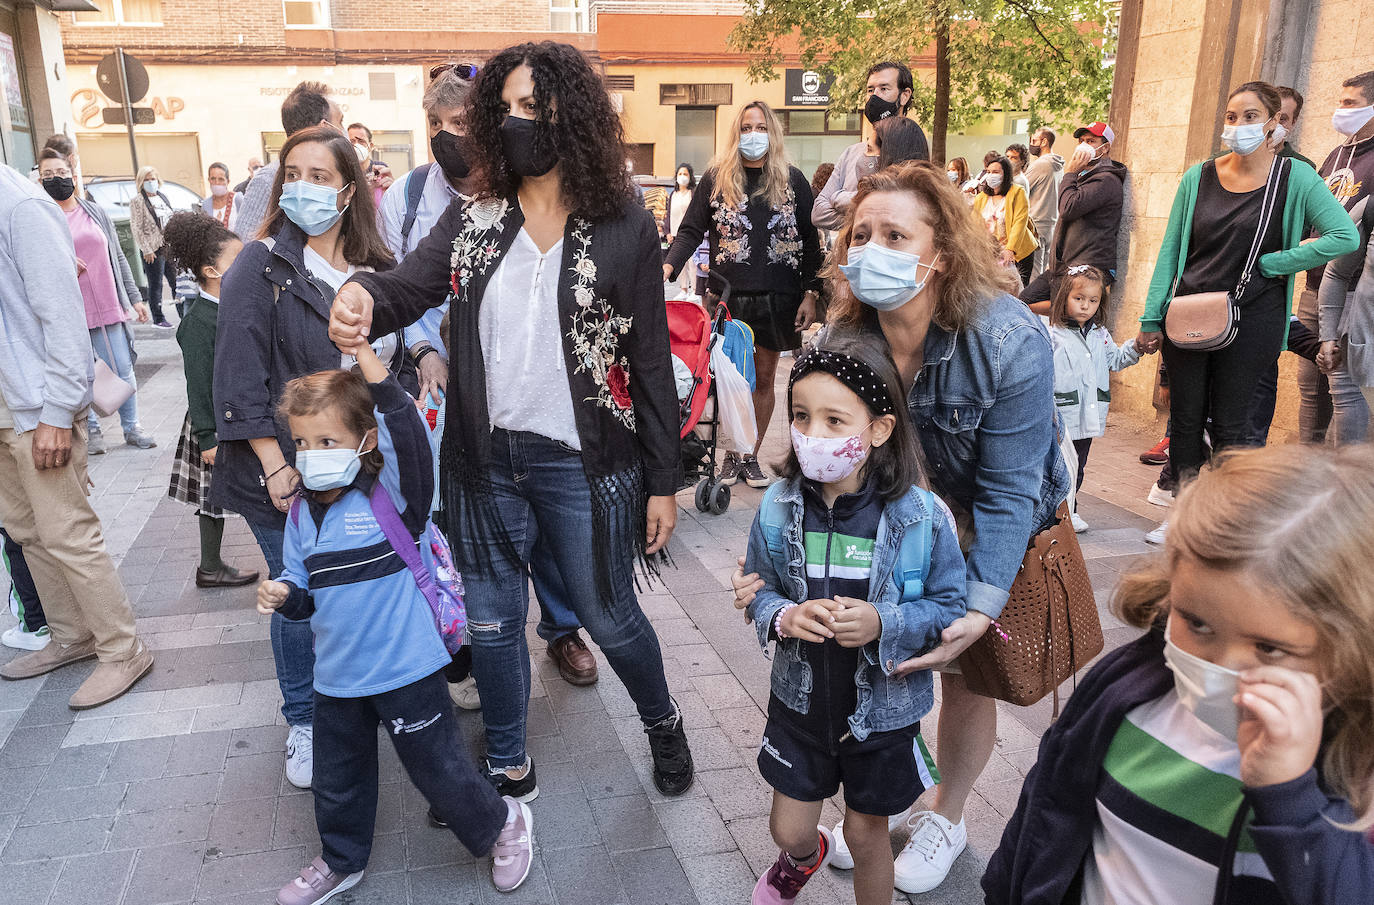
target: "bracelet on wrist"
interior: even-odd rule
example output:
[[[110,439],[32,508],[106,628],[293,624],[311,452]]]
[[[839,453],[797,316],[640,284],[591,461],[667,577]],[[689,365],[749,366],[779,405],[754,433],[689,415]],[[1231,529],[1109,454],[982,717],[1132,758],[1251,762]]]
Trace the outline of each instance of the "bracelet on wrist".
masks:
[[[290,463],[284,463],[283,465],[267,476],[267,481],[274,477],[279,473],[284,470],[291,467]]]
[[[798,605],[794,603],[788,603],[779,610],[774,622],[774,632],[778,639],[783,639],[787,637],[782,630],[782,620],[787,611]]]
[[[412,352],[412,361],[418,366],[425,356],[428,354],[437,352],[437,349],[431,345],[426,345],[417,352]]]

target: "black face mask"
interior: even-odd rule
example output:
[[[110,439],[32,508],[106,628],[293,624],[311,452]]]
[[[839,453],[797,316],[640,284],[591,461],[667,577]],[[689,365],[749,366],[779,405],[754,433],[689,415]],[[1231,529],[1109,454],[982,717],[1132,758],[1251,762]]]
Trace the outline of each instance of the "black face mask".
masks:
[[[897,115],[899,111],[898,105],[892,101],[885,100],[874,94],[869,96],[864,108],[864,114],[870,123],[875,125],[883,119]]]
[[[462,180],[470,174],[470,165],[463,153],[461,139],[456,135],[445,130],[440,130],[430,139],[430,146],[433,157],[450,180]]]
[[[60,202],[69,199],[74,193],[74,179],[70,176],[61,177],[55,176],[40,180],[45,191],[55,200]]]
[[[1037,157],[1041,156],[1044,152],[1044,147],[1037,145],[1032,145],[1029,150],[1032,156]]]
[[[543,133],[547,131],[547,126],[542,126],[537,121],[508,115],[500,127],[500,136],[503,153],[512,171],[522,178],[536,178],[547,174],[558,162],[557,150]],[[538,153],[535,146],[539,138],[544,138],[545,149],[543,153]]]

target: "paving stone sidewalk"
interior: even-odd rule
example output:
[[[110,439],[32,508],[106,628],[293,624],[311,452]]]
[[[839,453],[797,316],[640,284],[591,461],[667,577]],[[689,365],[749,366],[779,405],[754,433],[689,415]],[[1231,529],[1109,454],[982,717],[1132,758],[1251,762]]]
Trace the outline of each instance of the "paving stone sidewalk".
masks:
[[[121,446],[117,419],[104,424],[110,454],[92,460],[95,504],[157,666],[135,691],[107,706],[77,715],[65,703],[92,666],[78,665],[32,681],[0,683],[0,875],[0,903],[111,905],[270,903],[275,890],[319,851],[311,797],[283,779],[284,729],[266,621],[253,610],[254,589],[200,591],[193,584],[199,538],[192,510],[166,498],[167,479],[185,407],[179,352],[170,334],[139,327],[141,421],[160,443],[152,452]],[[510,896],[494,892],[484,862],[472,860],[449,833],[428,827],[424,802],[407,779],[385,737],[378,736],[382,772],[375,845],[364,883],[333,901],[371,905],[498,902],[549,905],[734,905],[747,902],[754,879],[777,855],[768,833],[769,792],[755,764],[768,693],[768,668],[751,631],[731,605],[728,577],[744,544],[761,493],[739,484],[728,513],[700,515],[685,492],[672,550],[677,566],[641,600],[662,641],[669,684],[684,712],[698,772],[696,784],[680,799],[666,799],[653,788],[646,739],[628,694],[598,652],[602,678],[595,687],[576,689],[562,682],[530,625],[528,633],[535,678],[529,717],[529,749],[538,766],[541,795],[533,805],[538,856],[527,884]],[[1134,459],[1157,438],[1148,430],[1118,423],[1094,447],[1080,512],[1093,526],[1083,540],[1110,648],[1134,636],[1104,609],[1118,574],[1149,549],[1141,538],[1163,512],[1142,502],[1154,472]],[[1051,714],[1049,701],[1028,709],[1001,705],[997,749],[968,806],[970,845],[941,890],[909,899],[921,903],[979,903],[977,879],[1006,822]],[[802,901],[819,905],[854,901],[847,875],[830,870],[808,885]],[[225,558],[242,566],[263,566],[256,546],[242,521],[231,521],[225,535]],[[459,717],[475,756],[479,749],[480,719],[469,712]],[[765,461],[778,457],[785,436],[778,412]],[[927,739],[938,746],[934,714],[923,726]],[[840,816],[834,802],[826,805],[827,823]]]

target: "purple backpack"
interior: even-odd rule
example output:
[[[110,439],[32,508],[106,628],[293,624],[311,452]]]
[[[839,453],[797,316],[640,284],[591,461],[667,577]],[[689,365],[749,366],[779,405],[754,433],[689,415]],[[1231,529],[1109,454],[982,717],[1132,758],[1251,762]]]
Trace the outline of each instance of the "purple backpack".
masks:
[[[454,565],[448,541],[432,522],[427,521],[418,541],[410,534],[387,491],[379,480],[374,486],[370,499],[371,508],[381,530],[399,557],[404,561],[430,608],[440,637],[449,653],[454,655],[461,649],[467,622],[462,579]],[[298,524],[301,501],[298,497],[289,512],[292,524]]]

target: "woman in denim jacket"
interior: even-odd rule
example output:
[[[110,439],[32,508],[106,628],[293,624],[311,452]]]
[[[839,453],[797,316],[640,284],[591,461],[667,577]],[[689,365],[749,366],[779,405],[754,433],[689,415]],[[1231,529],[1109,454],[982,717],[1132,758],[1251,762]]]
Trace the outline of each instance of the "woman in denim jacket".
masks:
[[[838,867],[855,868],[855,896],[859,905],[891,902],[893,863],[888,833],[888,817],[906,812],[925,788],[918,765],[919,721],[934,703],[930,671],[894,674],[898,664],[939,645],[941,632],[964,613],[965,569],[952,516],[938,498],[924,489],[914,433],[903,411],[899,378],[880,336],[834,331],[792,367],[788,398],[793,451],[781,470],[786,480],[766,494],[751,532],[748,562],[765,580],[748,611],[766,653],[769,640],[777,640],[764,742],[759,753],[760,774],[775,790],[770,826],[782,853],[754,890],[752,905],[790,903],[810,877],[835,858],[835,839],[827,828],[816,829],[822,803],[843,785],[848,845]]]
[[[1071,486],[1071,476],[1057,443],[1053,399],[1053,358],[1050,338],[1042,323],[1009,293],[1013,281],[997,261],[998,250],[942,170],[915,163],[865,177],[855,198],[851,218],[838,236],[832,259],[839,263],[829,319],[836,327],[857,326],[881,332],[889,344],[907,394],[908,410],[927,462],[931,487],[955,513],[967,559],[968,612],[944,631],[940,647],[897,666],[899,672],[933,669],[943,672],[937,765],[942,776],[931,811],[911,815],[912,837],[896,864],[896,888],[913,894],[938,887],[967,841],[962,810],[974,783],[990,757],[996,738],[996,702],[968,691],[957,671],[956,658],[985,632],[1001,612],[1031,537],[1052,523]],[[737,606],[748,600],[758,583],[736,573]]]

